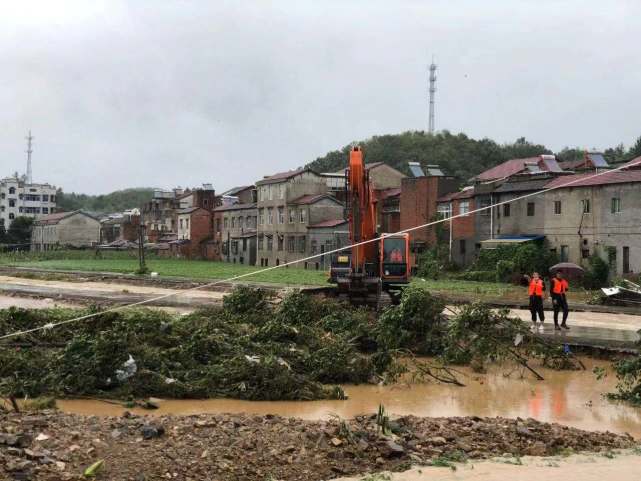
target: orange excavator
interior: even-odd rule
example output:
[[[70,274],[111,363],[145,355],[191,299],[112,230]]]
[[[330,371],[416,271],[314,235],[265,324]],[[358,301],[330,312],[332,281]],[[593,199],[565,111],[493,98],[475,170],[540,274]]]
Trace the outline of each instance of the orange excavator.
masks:
[[[376,194],[370,182],[369,173],[364,164],[362,149],[353,146],[349,158],[349,165],[346,171],[346,207],[349,230],[351,249],[337,254],[332,260],[329,281],[337,284],[339,295],[348,298],[352,303],[372,306],[378,308],[397,302],[403,287],[408,283],[410,278],[409,249],[409,234],[381,234],[377,233]],[[353,245],[370,240],[374,241],[359,245]]]

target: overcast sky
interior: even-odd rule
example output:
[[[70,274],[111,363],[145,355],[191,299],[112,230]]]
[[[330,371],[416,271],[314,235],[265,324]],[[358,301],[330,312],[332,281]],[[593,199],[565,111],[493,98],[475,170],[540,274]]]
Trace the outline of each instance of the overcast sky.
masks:
[[[24,135],[31,128],[35,137],[33,160],[34,180],[53,183],[69,192],[102,193],[133,186],[196,186],[210,181],[218,191],[260,179],[264,175],[294,168],[350,142],[374,135],[427,128],[427,66],[433,54],[439,67],[436,113],[436,128],[507,142],[522,136],[555,149],[570,146],[605,148],[622,142],[629,146],[641,132],[641,1],[544,1],[540,0],[472,1],[229,1],[19,1],[0,4],[0,177],[26,168]]]

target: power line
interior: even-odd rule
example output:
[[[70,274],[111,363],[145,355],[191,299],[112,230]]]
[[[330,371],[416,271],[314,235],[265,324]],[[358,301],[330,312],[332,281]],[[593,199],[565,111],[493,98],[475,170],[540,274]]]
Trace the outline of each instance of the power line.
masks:
[[[101,311],[70,319],[37,327],[0,336],[1,340],[43,330],[48,330],[63,325],[88,319],[107,313],[120,311],[129,308],[147,304],[185,293],[219,285],[277,269],[304,262],[317,258],[337,253],[356,247],[378,241],[387,237],[410,232],[429,227],[458,218],[465,217],[480,212],[546,193],[551,191],[570,186],[576,183],[601,176],[605,174],[636,166],[641,166],[641,157],[638,161],[622,165],[613,169],[601,171],[586,177],[580,177],[562,184],[501,202],[478,208],[471,211],[415,226],[392,233],[388,233],[377,237],[297,260],[220,280],[172,293],[122,306],[118,306]]]

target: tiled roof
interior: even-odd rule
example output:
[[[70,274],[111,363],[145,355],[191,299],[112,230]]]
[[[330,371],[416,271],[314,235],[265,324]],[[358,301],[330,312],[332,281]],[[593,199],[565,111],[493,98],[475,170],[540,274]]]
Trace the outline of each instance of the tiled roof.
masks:
[[[94,217],[81,210],[74,210],[76,211],[64,212],[59,212],[51,214],[41,217],[34,222],[35,225],[54,225],[58,223],[63,219],[71,216],[77,214],[81,214],[96,220],[99,220]]]
[[[256,208],[256,203],[246,203],[242,204],[240,203],[236,203],[238,204],[233,204],[225,206],[220,206],[215,208],[214,211],[219,212],[235,210],[239,210],[254,209]]]
[[[315,173],[315,172],[308,168],[301,168],[299,169],[293,170],[285,172],[278,173],[268,177],[256,182],[256,185],[260,185],[274,183],[283,181],[298,175],[307,171]]]
[[[511,182],[505,182],[493,191],[496,193],[519,192],[535,191],[543,188],[549,183],[550,179],[549,177],[545,179],[539,179],[523,181]]]
[[[308,228],[320,228],[335,227],[339,225],[343,224],[347,222],[345,219],[331,219],[333,220],[329,220],[321,222],[311,225],[308,226]]]
[[[387,189],[380,191],[379,195],[379,199],[382,200],[400,195],[401,191],[401,188],[389,188],[391,189]]]
[[[625,164],[622,168],[625,169],[637,169],[641,168],[641,156],[640,156],[631,160]]]
[[[234,196],[240,192],[241,192],[245,190],[253,188],[253,185],[250,185],[246,186],[238,186],[228,190],[228,191],[222,193],[223,196]]]
[[[469,188],[458,192],[454,192],[444,195],[437,199],[437,202],[448,202],[452,200],[461,199],[465,199],[470,198],[474,196],[474,188]]]
[[[511,159],[483,172],[475,177],[474,179],[478,181],[486,181],[500,179],[509,177],[524,171],[527,169],[527,165],[537,165],[541,171],[550,172],[561,172],[562,170],[555,159],[541,156],[518,159]]]
[[[290,202],[291,204],[306,205],[312,204],[324,198],[329,198],[337,203],[341,203],[337,199],[332,196],[328,194],[311,194],[309,195],[305,195],[298,198]]]
[[[554,188],[559,188],[565,186],[569,188],[574,187],[580,187],[615,184],[624,183],[641,182],[641,170],[625,170],[621,171],[609,171],[597,176],[593,173],[578,174],[556,178],[545,185],[545,189]]]

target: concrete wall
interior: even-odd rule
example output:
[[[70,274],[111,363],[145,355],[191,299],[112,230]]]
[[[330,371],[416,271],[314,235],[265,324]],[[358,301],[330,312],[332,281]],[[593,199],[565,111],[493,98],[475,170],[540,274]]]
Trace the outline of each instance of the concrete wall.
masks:
[[[548,207],[546,204],[546,199],[542,196],[533,196],[528,198],[512,202],[509,204],[509,216],[505,216],[505,207],[502,205],[492,209],[494,213],[494,231],[495,235],[526,235],[530,234],[535,235],[544,234]],[[495,203],[507,201],[527,194],[527,192],[518,192],[516,193],[508,193],[495,196]],[[528,204],[534,204],[534,215],[528,216]]]
[[[309,229],[310,246],[309,255],[316,255],[331,251],[343,246],[349,245],[348,223],[346,222],[333,227],[313,228]],[[307,262],[306,268],[320,270],[328,270],[331,265],[332,255],[323,255]]]
[[[624,246],[629,248],[629,266],[632,274],[641,272],[641,230],[640,185],[631,183],[589,187],[583,187],[560,189],[546,193],[545,197],[547,213],[545,227],[545,234],[551,248],[556,249],[560,255],[562,246],[567,246],[568,261],[581,264],[586,256],[596,253],[606,261],[610,260],[608,252],[611,248],[617,254],[611,267],[612,275],[629,274],[624,272],[623,257]],[[621,213],[611,213],[611,198],[621,198]],[[583,214],[581,200],[590,199],[590,213]],[[554,214],[554,201],[561,201],[561,215]]]

